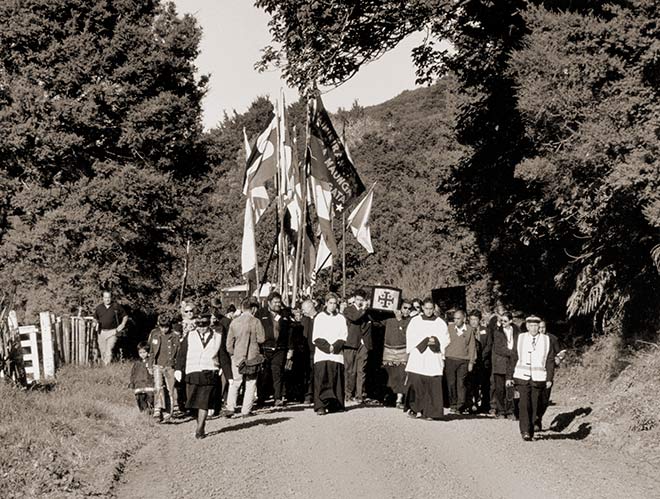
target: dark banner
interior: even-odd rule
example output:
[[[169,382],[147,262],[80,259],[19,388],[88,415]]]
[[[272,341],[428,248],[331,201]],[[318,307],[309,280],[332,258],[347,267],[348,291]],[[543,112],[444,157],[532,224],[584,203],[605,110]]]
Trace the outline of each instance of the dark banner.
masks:
[[[358,174],[333,126],[329,116],[324,107],[319,96],[316,101],[317,107],[316,112],[310,126],[311,174],[318,179],[329,182],[332,187],[332,193],[333,203],[338,212],[342,212],[349,204],[353,200],[365,191],[365,187]]]

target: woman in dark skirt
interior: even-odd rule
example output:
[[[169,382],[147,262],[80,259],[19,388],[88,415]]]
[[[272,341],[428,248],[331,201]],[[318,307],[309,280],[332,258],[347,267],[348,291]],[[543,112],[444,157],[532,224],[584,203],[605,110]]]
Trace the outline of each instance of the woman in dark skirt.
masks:
[[[218,354],[221,347],[221,335],[214,332],[210,327],[210,315],[202,315],[195,320],[196,327],[186,335],[180,346],[177,356],[175,376],[177,380],[181,382],[182,372],[185,372],[186,394],[187,394],[186,409],[197,409],[197,426],[195,437],[201,439],[205,437],[205,424],[209,408],[212,408],[215,399],[218,382],[219,365]]]

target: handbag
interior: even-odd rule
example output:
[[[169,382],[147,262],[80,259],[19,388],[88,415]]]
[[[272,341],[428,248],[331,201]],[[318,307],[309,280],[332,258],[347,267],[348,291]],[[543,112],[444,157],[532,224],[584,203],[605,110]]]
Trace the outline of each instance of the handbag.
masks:
[[[239,363],[238,368],[239,374],[248,376],[252,376],[256,375],[260,371],[262,363],[265,360],[263,355],[261,353],[257,353],[257,355],[250,359],[244,359]],[[248,340],[248,344],[246,350],[246,356],[249,352],[249,350],[251,339],[252,333],[250,330]]]

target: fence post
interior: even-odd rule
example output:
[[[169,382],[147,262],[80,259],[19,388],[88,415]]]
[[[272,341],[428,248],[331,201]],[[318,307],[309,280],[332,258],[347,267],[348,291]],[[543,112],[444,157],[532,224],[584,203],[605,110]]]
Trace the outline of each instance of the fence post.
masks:
[[[55,366],[53,340],[50,312],[40,312],[40,318],[41,336],[44,376],[47,379],[55,377]]]
[[[31,375],[34,381],[39,381],[41,377],[37,336],[37,328],[34,326],[23,326],[18,328],[19,330],[19,335],[24,336],[28,336],[28,340],[21,340],[20,343],[22,348],[27,348],[31,351],[29,354],[24,354],[23,357],[24,365],[27,360],[31,363],[31,366],[25,366],[26,375]]]

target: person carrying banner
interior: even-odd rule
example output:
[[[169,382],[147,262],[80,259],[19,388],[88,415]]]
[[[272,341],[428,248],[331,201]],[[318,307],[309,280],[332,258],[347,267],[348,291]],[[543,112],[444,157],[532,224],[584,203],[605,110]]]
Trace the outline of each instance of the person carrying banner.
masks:
[[[350,399],[354,397],[358,403],[363,403],[366,396],[366,384],[367,364],[369,353],[372,348],[372,322],[367,312],[366,292],[358,288],[353,294],[354,302],[345,309],[343,314],[346,318],[348,330],[348,337],[343,351],[346,374],[345,389],[345,396]]]
[[[259,404],[264,403],[268,394],[272,391],[275,407],[284,405],[283,393],[284,379],[284,369],[286,361],[292,358],[294,353],[290,331],[290,318],[287,313],[282,307],[282,299],[280,294],[274,290],[268,297],[268,306],[257,312],[257,317],[261,322],[265,332],[265,340],[261,346],[265,359],[259,375],[258,388]]]

